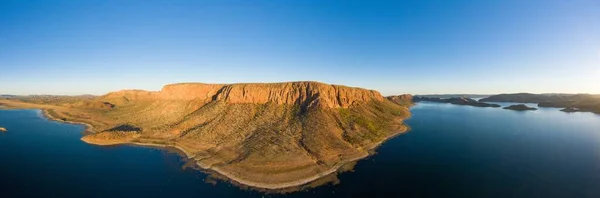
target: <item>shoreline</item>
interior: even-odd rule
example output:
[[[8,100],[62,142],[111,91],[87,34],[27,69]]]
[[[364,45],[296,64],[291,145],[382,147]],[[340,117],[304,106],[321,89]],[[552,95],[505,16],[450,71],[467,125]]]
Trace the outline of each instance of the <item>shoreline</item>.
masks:
[[[213,170],[220,174],[225,176],[230,179],[240,184],[251,187],[256,188],[271,190],[279,190],[288,188],[299,187],[309,184],[322,178],[332,174],[338,171],[345,165],[356,162],[375,154],[370,153],[385,142],[397,136],[408,132],[408,126],[403,130],[395,132],[391,135],[373,146],[365,151],[362,155],[342,161],[338,163],[333,167],[323,172],[319,173],[314,176],[303,179],[298,181],[275,184],[258,183],[244,180],[231,175],[219,169],[218,167],[208,169]],[[200,161],[196,163],[204,169],[204,167],[200,165]]]
[[[44,117],[51,121],[55,121],[59,122],[72,124],[79,125],[84,125],[85,127],[84,132],[86,132],[97,133],[93,131],[93,125],[83,122],[67,121],[60,119],[52,117],[48,111],[48,109],[38,109],[41,110],[43,117]]]
[[[280,190],[288,188],[300,187],[309,184],[334,173],[340,170],[345,165],[356,162],[375,154],[373,151],[387,141],[397,136],[407,132],[411,129],[405,125],[403,120],[404,128],[392,133],[384,139],[378,142],[367,145],[363,153],[357,157],[352,158],[338,162],[334,167],[310,177],[296,181],[275,184],[265,183],[261,183],[244,180],[224,171],[218,167],[213,167],[205,165],[198,161],[194,161],[196,165],[203,169],[216,172],[217,173],[238,184],[252,188],[271,190]],[[102,146],[117,145],[128,145],[126,144],[141,146],[151,146],[163,148],[171,148],[176,149],[185,154],[188,159],[195,160],[190,152],[179,146],[175,145],[171,145],[137,142],[125,142],[102,144],[91,142],[81,139],[80,140],[89,144]],[[84,131],[85,132],[97,133],[93,129],[92,125],[84,122],[66,121],[52,117],[48,112],[48,109],[38,108],[42,111],[42,115],[51,121],[80,125],[84,125],[86,127]],[[404,119],[405,120],[410,119],[410,116]]]

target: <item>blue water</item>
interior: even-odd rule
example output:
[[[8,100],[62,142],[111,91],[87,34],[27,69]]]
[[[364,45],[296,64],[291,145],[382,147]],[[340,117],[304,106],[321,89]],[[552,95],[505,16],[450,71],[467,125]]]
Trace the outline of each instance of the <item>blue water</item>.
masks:
[[[214,186],[205,182],[206,175],[191,169],[183,169],[184,162],[178,155],[161,149],[135,146],[111,146],[107,147],[90,145],[79,140],[82,136],[83,126],[67,124],[49,121],[42,117],[39,110],[1,110],[0,115],[0,125],[8,129],[6,133],[0,133],[0,191],[0,198],[5,196],[10,197],[162,197],[187,195],[195,197],[214,197],[259,196],[257,192],[249,192],[224,184]]]
[[[177,196],[196,197],[379,197],[387,196],[402,197],[600,197],[600,116],[589,113],[564,113],[555,108],[542,108],[537,111],[518,112],[496,108],[483,108],[446,104],[422,102],[412,108],[413,117],[407,121],[412,130],[387,142],[377,150],[378,154],[358,163],[354,171],[339,175],[341,183],[286,195],[265,194],[241,189],[221,181],[216,185],[205,183],[206,175],[195,170],[182,168],[185,162],[176,154],[162,149],[132,146],[119,146],[105,147],[90,145],[80,141],[82,126],[46,121],[37,110],[0,110],[0,126],[6,127],[10,132],[0,134],[0,192],[11,197],[173,197]],[[511,103],[501,103],[505,107]]]

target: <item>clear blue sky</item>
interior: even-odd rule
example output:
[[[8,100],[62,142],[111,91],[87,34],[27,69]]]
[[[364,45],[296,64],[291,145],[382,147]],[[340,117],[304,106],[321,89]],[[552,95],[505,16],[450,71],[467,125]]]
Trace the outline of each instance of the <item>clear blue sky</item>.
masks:
[[[266,82],[310,80],[376,89],[386,95],[396,94],[533,92],[600,93],[600,1],[596,0],[504,0],[372,1],[282,0],[260,1],[158,1],[102,0],[44,1],[2,0],[0,4],[0,93],[17,94],[103,94],[110,91],[125,89],[159,90],[164,84],[182,82],[228,83],[239,82]]]

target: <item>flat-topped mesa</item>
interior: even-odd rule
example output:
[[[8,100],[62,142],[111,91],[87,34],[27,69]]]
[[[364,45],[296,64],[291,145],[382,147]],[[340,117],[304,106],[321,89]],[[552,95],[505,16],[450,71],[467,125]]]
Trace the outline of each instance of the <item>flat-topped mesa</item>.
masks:
[[[361,104],[372,101],[383,101],[384,99],[380,93],[376,91],[336,85],[331,85],[315,82],[291,82],[287,83],[248,84],[235,84],[224,86],[216,97],[217,100],[222,100],[228,103],[240,103],[263,104],[267,103],[282,104],[294,104],[309,107],[338,108],[347,108],[355,104]]]
[[[116,92],[112,92],[102,97],[102,99],[117,103],[125,101],[140,100],[148,99],[153,100],[186,100],[184,101],[198,100],[206,103],[217,100],[223,101],[230,104],[264,104],[268,103],[279,104],[287,104],[300,105],[308,107],[339,108],[347,108],[355,104],[361,104],[372,101],[383,101],[384,97],[379,92],[360,88],[356,88],[337,85],[332,85],[316,82],[288,82],[284,83],[255,83],[221,84],[185,83],[166,85],[160,92],[154,92],[134,90],[129,90]]]

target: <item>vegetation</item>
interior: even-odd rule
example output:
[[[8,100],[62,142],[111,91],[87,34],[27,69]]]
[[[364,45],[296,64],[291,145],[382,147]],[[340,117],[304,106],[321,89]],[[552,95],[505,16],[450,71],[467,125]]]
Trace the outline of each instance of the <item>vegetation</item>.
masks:
[[[86,142],[103,145],[125,143],[149,144],[178,147],[202,167],[215,170],[247,185],[274,188],[303,184],[324,173],[367,155],[370,150],[387,138],[405,130],[402,121],[409,116],[408,103],[397,103],[405,100],[387,100],[375,91],[311,82],[217,85],[199,84],[186,84],[168,85],[159,92],[132,91],[114,92],[103,96],[90,98],[12,99],[4,102],[15,106],[27,104],[46,109],[46,113],[53,118],[90,124],[96,133],[82,138]]]

